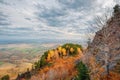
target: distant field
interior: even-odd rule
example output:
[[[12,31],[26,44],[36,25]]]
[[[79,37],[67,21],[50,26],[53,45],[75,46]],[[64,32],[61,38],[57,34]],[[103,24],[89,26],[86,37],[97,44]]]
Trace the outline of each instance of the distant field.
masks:
[[[40,57],[45,51],[55,47],[57,45],[55,44],[9,44],[7,45],[0,45],[0,77],[5,76],[3,75],[9,74],[10,76],[10,77],[14,78],[18,75],[15,74],[21,73],[27,70],[27,68],[31,68],[32,64],[38,60],[39,60]]]
[[[30,63],[24,63],[26,62],[22,63],[18,65],[19,64],[6,63],[0,66],[0,77],[1,77],[7,74],[12,78],[15,79],[18,73],[21,73],[26,71],[28,67],[30,70],[32,66],[32,64]]]
[[[13,45],[15,46],[11,45],[13,46],[7,45],[9,46],[2,46],[4,47],[0,46],[0,53],[1,57],[0,55],[0,61],[2,61],[6,59],[9,59],[7,61],[12,59],[16,59],[17,57],[17,60],[22,59],[26,59],[31,60],[37,57],[39,57],[47,50],[54,47],[54,45],[52,46],[44,46],[47,44],[43,45],[37,45],[39,44],[35,45],[36,44],[32,45],[26,45],[24,44],[22,48],[22,45],[17,45],[19,46]]]

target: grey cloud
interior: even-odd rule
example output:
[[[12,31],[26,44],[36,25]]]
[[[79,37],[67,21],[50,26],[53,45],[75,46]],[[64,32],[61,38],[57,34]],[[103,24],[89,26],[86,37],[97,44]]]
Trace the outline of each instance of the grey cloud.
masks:
[[[60,2],[62,6],[63,5],[66,9],[69,8],[67,9],[80,10],[78,11],[83,10],[87,10],[85,9],[89,10],[87,9],[92,8],[92,4],[94,3],[94,0],[58,0],[59,2],[59,4]]]
[[[8,19],[8,16],[1,12],[0,13],[0,26],[3,26],[10,25],[10,23]]]
[[[32,19],[30,18],[25,18],[25,19],[30,21]]]
[[[8,5],[10,4],[4,1],[6,0],[0,0],[1,5],[2,4]]]
[[[73,25],[76,21],[79,21],[84,20],[84,16],[85,17],[90,14],[89,13],[91,11],[87,12],[85,11],[87,10],[91,10],[92,6],[94,2],[93,0],[87,0],[81,1],[83,0],[58,0],[58,3],[55,4],[57,4],[62,8],[57,8],[47,9],[45,6],[37,5],[38,10],[37,15],[38,15],[38,19],[41,20],[41,17],[43,21],[44,20],[47,25],[53,27],[65,27],[66,25],[66,28],[68,24],[72,26],[71,27],[73,26],[75,29],[76,27],[77,26]],[[75,13],[77,12],[84,14],[80,16],[72,15],[70,14]],[[39,9],[42,8],[42,12],[40,11],[39,13]],[[78,18],[73,18],[76,16]],[[84,11],[84,13],[81,12]],[[87,13],[89,14],[85,14]],[[80,22],[79,24],[81,24]],[[70,10],[71,9],[73,10]],[[79,9],[81,10],[78,10]]]
[[[24,28],[20,27],[16,28],[18,27],[14,28],[12,28],[8,26],[5,27],[1,27],[0,29],[2,33],[6,32],[5,33],[6,35],[7,31],[9,33],[13,33],[18,34],[16,33],[21,33],[24,32],[22,33],[27,32],[33,32],[33,29],[32,28],[28,28],[22,27]],[[3,31],[4,32],[2,32],[2,31]]]
[[[65,12],[61,10],[53,9],[49,10],[48,8],[48,10],[46,9],[42,12],[43,13],[39,15],[40,17],[45,18],[49,18],[58,17],[66,15],[66,13]]]
[[[42,8],[45,9],[41,12],[37,12],[36,14],[38,15],[38,19],[40,20],[43,19],[47,24],[48,25],[53,27],[64,26],[64,24],[63,20],[58,19],[58,17],[63,17],[67,15],[67,12],[61,9],[55,9],[57,8],[50,9]]]
[[[0,24],[0,26],[3,26],[10,25],[10,23],[4,22],[1,21]]]
[[[39,31],[41,32],[45,33],[44,32],[57,34],[61,34],[62,35],[60,32],[51,30],[46,30],[44,29]]]
[[[107,0],[100,0],[100,3],[99,0],[51,0],[51,4],[50,1],[50,0],[27,0],[15,0],[14,2],[7,0],[0,0],[0,36],[4,35],[11,36],[21,36],[26,37],[26,36],[31,38],[36,37],[52,37],[53,39],[58,37],[59,35],[59,38],[64,38],[68,39],[79,38],[85,40],[85,34],[94,33],[95,33],[96,30],[94,30],[90,27],[89,23],[92,23],[93,19],[94,21],[94,16],[98,14],[102,14],[104,12],[104,8],[101,6],[107,3]],[[102,3],[102,1],[105,1],[106,3]],[[6,3],[11,5],[5,5]],[[109,0],[111,1],[113,0]]]

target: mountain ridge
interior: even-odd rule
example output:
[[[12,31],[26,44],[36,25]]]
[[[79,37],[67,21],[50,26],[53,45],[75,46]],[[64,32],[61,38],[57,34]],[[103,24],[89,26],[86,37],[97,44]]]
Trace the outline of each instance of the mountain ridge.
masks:
[[[91,80],[95,80],[93,79],[99,80],[115,80],[115,79],[113,79],[114,77],[115,76],[111,76],[109,75],[113,75],[111,74],[116,72],[114,72],[111,70],[115,68],[114,67],[120,59],[120,9],[119,5],[116,5],[114,8],[113,16],[111,17],[103,27],[102,29],[97,32],[96,33],[96,34],[93,40],[89,45],[88,43],[88,47],[87,49],[84,53],[86,58],[83,59],[83,63],[84,61],[85,63],[89,68],[91,70],[90,74],[91,76]],[[119,76],[118,77],[120,80],[120,75],[118,72],[118,74],[116,73]],[[103,76],[105,76],[106,74],[106,78],[103,78]],[[119,79],[116,79],[117,80]]]

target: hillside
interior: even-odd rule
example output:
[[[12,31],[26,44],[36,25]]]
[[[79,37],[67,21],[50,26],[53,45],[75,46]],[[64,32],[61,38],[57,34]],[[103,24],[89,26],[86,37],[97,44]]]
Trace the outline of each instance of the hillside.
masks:
[[[79,60],[80,56],[78,55],[74,57],[69,57],[62,59],[61,58],[56,60],[57,61],[52,62],[55,63],[50,66],[51,67],[47,66],[45,67],[38,72],[39,73],[33,76],[32,77],[30,80],[65,80],[63,79],[69,80],[73,78],[77,73],[77,71],[75,67],[75,61]]]
[[[96,32],[96,34],[93,40],[88,46],[87,50],[84,52],[85,54],[83,61],[87,64],[90,70],[91,80],[120,80],[120,64],[118,63],[120,59],[120,9],[119,5],[116,5],[114,8],[113,16],[110,18],[100,31]]]
[[[82,47],[80,45],[76,44],[65,44],[65,45],[57,47],[56,49],[49,50],[44,53],[38,62],[37,61],[30,72],[28,69],[28,71],[24,73],[19,75],[17,78],[17,80],[27,79],[34,80],[70,80],[76,76],[77,74],[76,64],[80,61],[80,59],[83,55],[82,51],[83,51]]]

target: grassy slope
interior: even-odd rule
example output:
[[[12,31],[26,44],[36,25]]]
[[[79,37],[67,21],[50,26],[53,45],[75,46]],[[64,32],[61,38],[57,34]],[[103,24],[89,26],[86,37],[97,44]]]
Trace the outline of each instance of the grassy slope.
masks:
[[[64,80],[62,79],[67,80],[69,80],[74,76],[77,74],[77,69],[76,71],[75,64],[76,66],[75,62],[79,60],[81,56],[79,54],[75,56],[66,57],[62,59],[63,58],[60,58],[51,62],[51,63],[55,63],[53,65],[49,67],[50,66],[47,66],[43,68],[39,71],[39,74],[32,76],[31,80],[46,80],[44,79],[49,80],[60,80],[58,79]]]

